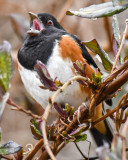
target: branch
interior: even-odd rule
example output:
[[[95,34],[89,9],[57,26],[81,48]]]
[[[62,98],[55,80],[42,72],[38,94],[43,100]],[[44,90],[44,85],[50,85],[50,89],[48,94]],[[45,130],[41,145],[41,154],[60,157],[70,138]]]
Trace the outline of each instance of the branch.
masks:
[[[41,117],[32,113],[30,110],[26,110],[22,107],[21,107],[16,104],[9,98],[6,103],[14,107],[10,108],[17,111],[20,111],[34,118],[35,119],[41,119]]]
[[[128,81],[128,69],[127,71],[128,67],[128,61],[126,62],[120,66],[120,67],[107,77],[101,85],[102,87],[102,93],[98,98],[96,103],[97,105],[103,101],[107,99],[107,95],[109,97],[115,92],[125,83]],[[123,71],[123,72],[121,75],[120,73]],[[116,78],[116,75],[117,76],[119,77]],[[115,77],[116,79],[114,80],[113,80]]]
[[[37,152],[42,146],[43,144],[43,140],[41,139],[36,145],[35,147],[28,155],[25,159],[26,160],[31,160]]]

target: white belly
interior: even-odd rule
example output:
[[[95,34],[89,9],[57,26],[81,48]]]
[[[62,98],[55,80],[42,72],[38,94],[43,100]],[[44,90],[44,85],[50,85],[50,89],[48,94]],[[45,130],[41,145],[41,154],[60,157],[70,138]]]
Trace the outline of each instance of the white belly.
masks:
[[[48,98],[52,96],[55,92],[52,92],[47,89],[42,89],[39,87],[43,85],[42,84],[38,78],[37,73],[36,71],[32,71],[28,70],[21,66],[19,62],[18,61],[19,66],[19,70],[21,77],[22,80],[26,89],[35,100],[45,109],[48,103]],[[46,66],[52,78],[55,79],[57,76],[57,80],[59,80],[63,83],[64,83],[72,77],[73,75],[72,69],[71,69],[73,66],[71,61],[67,59],[65,62],[58,54],[58,44],[57,44],[54,49],[53,53]],[[60,93],[56,100],[56,102],[61,103],[67,103],[74,106],[78,107],[81,103],[85,101],[88,95],[80,90],[80,88],[78,82],[75,82],[67,88],[64,92]]]

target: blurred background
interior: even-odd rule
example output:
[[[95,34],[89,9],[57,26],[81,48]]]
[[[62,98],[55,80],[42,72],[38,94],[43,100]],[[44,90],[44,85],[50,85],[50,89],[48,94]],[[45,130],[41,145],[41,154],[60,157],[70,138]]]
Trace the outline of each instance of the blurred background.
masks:
[[[28,12],[32,12],[36,13],[45,12],[49,13],[56,17],[61,24],[67,31],[76,35],[82,40],[87,41],[96,38],[103,48],[110,54],[112,50],[112,24],[111,26],[112,19],[111,17],[107,18],[101,18],[96,20],[86,19],[81,18],[74,16],[66,16],[65,14],[68,9],[77,10],[88,6],[92,4],[96,4],[105,2],[105,0],[46,0],[4,0],[0,0],[0,45],[4,39],[10,42],[12,46],[12,53],[15,69],[14,75],[12,81],[11,80],[10,96],[14,102],[27,109],[31,109],[35,113],[41,115],[43,112],[42,108],[36,104],[26,92],[19,76],[17,69],[17,63],[16,61],[17,53],[22,43],[24,37],[29,26],[29,17]],[[31,117],[29,117],[23,113],[17,111],[13,111],[8,104],[5,109],[1,120],[2,136],[2,143],[7,142],[5,141],[11,140],[15,141],[23,146],[23,147],[30,143],[33,145],[38,141],[34,140],[30,130],[30,121]],[[128,18],[127,10],[118,16],[119,18],[119,22],[121,33],[123,33],[125,26],[125,19]],[[110,57],[114,59],[113,56]]]

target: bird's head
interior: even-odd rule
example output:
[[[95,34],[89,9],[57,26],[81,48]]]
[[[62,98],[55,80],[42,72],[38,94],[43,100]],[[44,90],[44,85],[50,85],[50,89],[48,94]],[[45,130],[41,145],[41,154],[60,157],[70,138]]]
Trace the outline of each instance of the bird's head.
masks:
[[[46,29],[55,28],[64,30],[63,28],[57,21],[53,16],[47,13],[43,13],[35,14],[31,12],[29,12],[30,18],[31,18],[30,25],[30,29],[27,33],[31,36],[34,36],[40,34],[41,31]]]

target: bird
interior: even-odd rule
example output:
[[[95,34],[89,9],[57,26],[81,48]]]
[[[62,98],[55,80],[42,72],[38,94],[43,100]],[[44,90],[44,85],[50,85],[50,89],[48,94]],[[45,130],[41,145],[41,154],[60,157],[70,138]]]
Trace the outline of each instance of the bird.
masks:
[[[38,103],[45,109],[48,103],[48,99],[52,96],[54,92],[41,88],[42,84],[39,78],[37,73],[34,69],[35,63],[36,65],[37,60],[41,61],[46,67],[50,75],[54,80],[57,76],[57,79],[64,83],[72,77],[76,75],[73,65],[76,61],[80,61],[86,65],[85,73],[88,78],[92,81],[92,75],[98,67],[97,65],[89,53],[86,48],[81,42],[81,41],[77,36],[67,32],[59,23],[53,16],[48,13],[40,13],[36,14],[29,11],[30,19],[30,28],[27,32],[26,37],[20,49],[19,49],[17,58],[18,60],[18,68],[20,75],[25,87],[28,92],[33,98]],[[56,102],[62,104],[68,103],[68,104],[77,108],[84,102],[91,97],[91,90],[89,87],[85,87],[81,86],[79,82],[75,82],[71,85],[63,92],[57,97]],[[111,143],[113,136],[113,134],[109,125],[107,121],[100,121],[95,127],[95,128],[90,131],[95,140],[97,145],[99,146],[103,145],[104,141]],[[103,112],[102,107],[102,103],[96,107],[96,112],[94,118],[94,120],[101,117]],[[53,114],[54,116],[54,112],[52,109]]]

